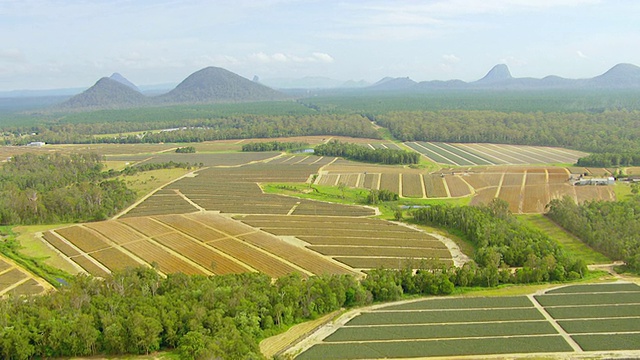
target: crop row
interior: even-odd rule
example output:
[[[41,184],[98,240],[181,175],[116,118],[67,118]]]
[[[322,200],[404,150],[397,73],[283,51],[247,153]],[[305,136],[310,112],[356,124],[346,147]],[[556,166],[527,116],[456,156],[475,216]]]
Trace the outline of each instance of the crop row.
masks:
[[[546,307],[554,306],[585,305],[629,304],[632,303],[640,304],[640,292],[620,293],[610,292],[612,293],[584,293],[579,296],[576,296],[572,294],[540,295],[536,296],[536,300],[542,305]]]
[[[441,241],[434,238],[433,240],[414,239],[394,238],[350,237],[342,237],[334,236],[330,237],[324,236],[298,236],[298,238],[312,245],[339,245],[362,246],[391,247],[431,248],[432,249],[446,249],[446,247]]]
[[[348,322],[346,326],[363,325],[387,325],[420,324],[450,323],[473,322],[508,321],[541,320],[545,320],[542,315],[536,308],[504,308],[500,309],[492,308],[487,309],[460,309],[438,310],[414,311],[382,311],[366,312]]]
[[[488,297],[456,298],[438,299],[440,298],[422,300],[398,305],[385,306],[380,310],[435,310],[458,309],[505,308],[530,308],[534,306],[527,297],[521,296],[515,297],[500,297],[498,302],[495,298]]]
[[[500,322],[460,324],[397,325],[391,326],[348,326],[340,328],[322,341],[326,342],[363,341],[411,340],[422,339],[434,339],[480,337],[557,334],[553,326],[547,321],[515,321],[513,322]]]
[[[396,358],[449,357],[453,356],[522,353],[555,352],[567,352],[573,350],[561,336],[515,336],[511,337],[504,337],[473,339],[448,339],[413,341],[409,343],[405,341],[384,342],[348,343],[324,343],[316,345],[295,358],[300,360],[315,359],[363,359]]]
[[[388,269],[404,269],[408,267],[414,268],[437,268],[443,266],[452,266],[453,264],[452,260],[448,259],[429,258],[399,257],[357,257],[335,256],[334,259],[344,264],[356,269],[376,269],[382,267]]]
[[[612,284],[594,284],[576,285],[566,286],[550,290],[545,293],[547,294],[574,294],[585,293],[608,292],[640,292],[640,286],[634,283],[614,283]]]
[[[416,248],[377,247],[369,246],[339,245],[341,246],[309,246],[308,248],[321,254],[330,256],[377,257],[399,257],[406,258],[410,257],[421,258],[450,258],[451,256],[450,252],[446,249]]]

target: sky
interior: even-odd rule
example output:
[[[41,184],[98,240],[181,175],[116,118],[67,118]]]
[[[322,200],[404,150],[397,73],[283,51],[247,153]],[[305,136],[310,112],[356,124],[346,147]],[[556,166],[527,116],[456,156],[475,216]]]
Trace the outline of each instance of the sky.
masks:
[[[374,82],[384,77],[409,77],[415,81],[457,79],[472,81],[481,78],[496,64],[506,63],[515,77],[540,77],[556,75],[568,78],[586,78],[601,74],[619,62],[640,65],[640,0],[421,0],[371,1],[291,0],[0,0],[0,91],[29,89],[88,88],[100,78],[118,72],[137,85],[178,83],[191,73],[208,66],[222,67],[250,79],[255,75],[264,79],[318,76],[342,80],[363,80]]]

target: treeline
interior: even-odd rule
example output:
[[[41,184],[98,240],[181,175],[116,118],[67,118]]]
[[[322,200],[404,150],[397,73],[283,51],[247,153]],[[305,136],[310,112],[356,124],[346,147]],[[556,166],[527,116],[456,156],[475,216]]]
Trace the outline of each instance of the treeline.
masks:
[[[177,153],[196,153],[196,151],[195,147],[191,146],[186,146],[188,147],[179,147],[174,151]]]
[[[585,157],[579,158],[576,164],[577,166],[590,167],[617,167],[636,166],[640,166],[640,152],[628,153],[627,151],[622,153],[597,153],[591,154]]]
[[[637,195],[628,200],[612,202],[608,201],[590,201],[578,205],[569,196],[561,199],[555,199],[550,202],[547,216],[580,239],[591,247],[604,254],[613,260],[623,260],[631,271],[640,272],[640,199]]]
[[[344,136],[364,138],[380,138],[379,134],[371,125],[370,121],[360,115],[354,114],[339,115],[331,114],[318,114],[297,116],[287,115],[276,116],[262,115],[238,115],[226,117],[165,122],[123,123],[56,124],[50,125],[42,125],[21,129],[14,129],[16,137],[4,139],[6,144],[15,145],[24,145],[33,141],[41,141],[51,144],[60,144],[77,143],[81,144],[104,143],[146,143],[177,142],[188,143],[217,140],[255,138],[267,138],[324,135]],[[113,137],[93,136],[97,134],[122,134],[135,131],[148,131],[141,135],[115,135]],[[150,131],[169,129],[171,131]]]
[[[28,298],[4,299],[0,301],[0,357],[7,360],[20,359],[104,355],[145,354],[162,349],[176,349],[181,359],[262,359],[258,345],[260,339],[284,330],[292,324],[319,316],[341,308],[366,305],[372,301],[371,293],[354,277],[342,275],[312,277],[307,279],[295,274],[280,278],[274,282],[269,276],[257,273],[206,277],[171,274],[162,279],[153,269],[140,268],[124,271],[102,280],[79,276],[68,286],[46,295]]]
[[[388,190],[384,189],[379,190],[371,189],[367,195],[366,202],[368,204],[377,204],[381,202],[392,201],[396,201],[400,198],[398,194]]]
[[[284,151],[302,149],[309,147],[309,144],[304,142],[287,142],[272,141],[268,142],[253,142],[242,145],[242,152],[254,152],[277,151]]]
[[[456,207],[445,205],[434,205],[412,211],[415,222],[443,227],[459,232],[476,247],[474,259],[480,268],[493,272],[494,277],[486,279],[489,283],[506,282],[524,283],[573,279],[579,278],[587,272],[586,265],[583,260],[570,258],[553,240],[543,233],[521,223],[511,214],[505,201],[497,199],[485,206],[473,207],[468,206]],[[499,271],[500,267],[518,267],[514,274],[502,278]]]
[[[533,112],[529,113],[488,111],[441,110],[443,111],[399,111],[377,114],[374,119],[378,125],[388,128],[394,137],[403,141],[432,141],[473,143],[477,142],[567,147],[588,152],[610,152],[615,153],[640,151],[640,129],[637,125],[640,120],[640,111],[607,111],[600,113],[587,113]]]
[[[104,173],[104,177],[113,177],[123,175],[133,175],[140,172],[150,171],[154,170],[167,169],[180,168],[188,170],[194,168],[200,168],[204,166],[203,162],[199,163],[180,162],[168,161],[170,162],[154,163],[146,163],[138,165],[132,166],[127,166],[123,169],[119,171],[112,169]]]
[[[403,150],[381,149],[373,149],[357,144],[340,142],[335,139],[330,142],[316,146],[314,150],[315,155],[322,156],[336,156],[358,161],[385,164],[417,164],[420,160],[420,154]]]
[[[64,155],[58,153],[38,155],[29,153],[12,157],[0,170],[0,224],[32,224],[102,220],[122,210],[135,199],[135,193],[127,188],[123,181],[105,178],[101,156],[92,153]]]

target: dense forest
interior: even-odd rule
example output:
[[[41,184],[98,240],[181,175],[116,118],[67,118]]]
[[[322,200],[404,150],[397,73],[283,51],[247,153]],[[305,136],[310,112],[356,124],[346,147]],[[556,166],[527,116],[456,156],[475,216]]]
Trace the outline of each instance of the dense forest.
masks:
[[[494,270],[494,278],[487,279],[490,283],[499,281],[498,269],[502,267],[519,267],[512,279],[506,278],[500,279],[500,282],[535,282],[574,279],[581,277],[586,273],[586,265],[583,260],[570,258],[559,246],[556,242],[543,233],[527,226],[518,221],[508,210],[508,203],[500,199],[496,199],[487,205],[474,207],[464,206],[433,205],[428,207],[413,210],[412,214],[416,222],[450,229],[462,233],[465,238],[472,243],[476,249],[475,256],[476,263],[482,268]]]
[[[372,149],[362,145],[341,142],[336,140],[332,140],[325,144],[317,145],[314,149],[315,155],[322,156],[337,156],[347,159],[365,162],[387,164],[417,164],[420,160],[420,154],[403,150],[383,149]]]
[[[506,144],[535,145],[566,147],[589,152],[606,152],[621,153],[636,152],[640,150],[640,129],[639,125],[640,111],[608,111],[601,113],[544,113],[540,112],[530,113],[481,111],[441,110],[443,111],[398,111],[376,115],[374,119],[378,125],[388,128],[394,137],[403,141],[431,141],[471,143],[476,142]]]
[[[113,179],[105,179],[101,157],[93,153],[65,155],[57,153],[38,155],[28,153],[14,156],[0,168],[0,224],[27,224],[48,223],[103,220],[123,209],[135,199],[135,193],[127,188],[124,182]]]
[[[591,154],[578,160],[576,164],[577,166],[592,167],[617,167],[640,166],[640,152],[636,152],[632,153],[628,152],[621,152],[619,153],[601,153]]]
[[[613,202],[607,201],[592,201],[583,203],[579,205],[569,197],[552,200],[549,205],[547,216],[575,235],[591,247],[615,260],[621,260],[625,262],[631,271],[640,272],[640,197],[636,196],[626,200]]]
[[[32,141],[40,141],[52,144],[75,143],[129,143],[198,142],[213,140],[254,138],[269,138],[314,135],[328,135],[373,138],[381,138],[368,119],[358,114],[344,115],[319,114],[298,116],[286,115],[275,116],[265,115],[237,115],[204,119],[142,122],[118,122],[40,125],[27,128],[16,128],[12,130],[14,137],[5,137],[5,144],[22,145]],[[117,135],[146,130],[144,134]],[[114,134],[114,137],[102,136],[94,136],[98,134]],[[36,135],[21,136],[17,135],[32,133]]]
[[[309,144],[304,142],[290,142],[271,141],[267,142],[253,142],[242,145],[242,152],[253,152],[276,151],[285,151],[303,149],[308,148]]]

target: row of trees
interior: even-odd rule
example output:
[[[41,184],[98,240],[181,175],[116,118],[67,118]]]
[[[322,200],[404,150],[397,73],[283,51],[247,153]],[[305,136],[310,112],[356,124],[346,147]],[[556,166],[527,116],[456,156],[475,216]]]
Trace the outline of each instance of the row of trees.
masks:
[[[595,153],[579,159],[576,164],[577,166],[592,167],[617,167],[640,166],[640,151],[632,153],[627,152],[619,153]]]
[[[341,142],[337,140],[333,140],[327,143],[319,145],[314,148],[314,153],[319,156],[336,156],[358,161],[385,164],[417,164],[420,160],[420,154],[414,152],[410,152],[402,150],[382,149],[373,149],[357,144]]]
[[[174,151],[177,153],[196,153],[196,151],[195,147],[191,146],[188,146],[184,147],[179,147]]]
[[[565,197],[561,199],[555,199],[550,202],[547,216],[593,248],[606,255],[613,260],[624,260],[631,271],[640,272],[640,197],[635,196],[626,200],[613,202],[607,201],[593,201],[577,204],[571,197]]]
[[[396,111],[377,114],[374,119],[378,125],[388,128],[395,138],[405,141],[480,142],[529,145],[562,146],[590,152],[610,152],[615,153],[636,152],[640,150],[640,127],[636,126],[640,118],[640,111],[607,111],[600,113],[587,113],[533,112],[529,113],[488,111],[444,110],[440,111]]]
[[[277,151],[283,151],[303,149],[307,148],[310,144],[303,142],[290,142],[271,141],[267,142],[253,142],[242,145],[242,152],[254,152]]]
[[[583,260],[571,258],[560,248],[556,242],[543,233],[527,226],[518,221],[508,210],[508,204],[504,200],[496,199],[487,205],[476,207],[464,206],[456,207],[445,205],[438,205],[417,209],[412,212],[415,222],[443,227],[459,232],[476,247],[475,256],[475,261],[481,268],[492,269],[496,277],[494,280],[498,280],[498,269],[505,267],[519,267],[512,278],[505,278],[500,281],[507,282],[524,282],[522,283],[571,279],[583,276],[587,270]]]
[[[33,141],[42,141],[50,144],[85,143],[146,143],[179,142],[184,143],[231,139],[289,137],[313,135],[344,136],[367,138],[380,138],[379,134],[371,125],[369,120],[358,114],[337,115],[333,114],[319,114],[298,116],[284,115],[277,116],[263,115],[237,115],[218,118],[151,122],[122,124],[118,123],[92,124],[37,125],[24,131],[33,135],[8,138],[4,143],[14,145],[24,145]],[[95,134],[118,134],[124,132],[141,131],[149,131],[142,135],[116,135],[112,137],[104,136],[96,137]],[[171,131],[150,131],[149,130],[171,129]]]
[[[29,224],[102,220],[123,209],[135,199],[136,194],[127,188],[123,181],[105,178],[101,156],[94,154],[79,154],[63,155],[58,153],[38,155],[28,153],[12,157],[0,170],[0,224]]]

